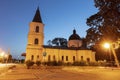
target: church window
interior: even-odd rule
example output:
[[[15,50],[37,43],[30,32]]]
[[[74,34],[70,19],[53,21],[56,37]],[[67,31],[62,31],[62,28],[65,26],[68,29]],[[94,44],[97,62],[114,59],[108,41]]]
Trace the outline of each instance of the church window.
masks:
[[[37,55],[37,59],[39,59],[39,55]]]
[[[73,56],[73,61],[75,61],[75,56]]]
[[[38,44],[38,39],[37,38],[34,40],[34,44]]]
[[[68,61],[68,56],[66,56],[66,61]]]
[[[64,61],[64,56],[62,56],[62,61]]]
[[[39,26],[36,26],[35,32],[38,33],[39,31]]]
[[[81,61],[83,61],[83,56],[81,56]]]
[[[48,59],[48,61],[51,61],[51,56],[49,54]]]
[[[55,54],[53,57],[53,61],[57,60],[55,58]]]
[[[87,58],[87,62],[90,62],[90,58]]]
[[[32,54],[31,59],[32,60],[34,60],[34,56]]]

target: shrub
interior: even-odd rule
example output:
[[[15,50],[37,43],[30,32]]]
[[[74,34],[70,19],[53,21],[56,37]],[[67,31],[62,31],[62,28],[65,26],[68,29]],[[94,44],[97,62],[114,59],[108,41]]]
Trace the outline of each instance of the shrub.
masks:
[[[65,67],[66,66],[72,66],[72,63],[68,62],[67,63],[63,63]]]
[[[73,66],[87,66],[87,63],[84,61],[78,61],[80,62],[77,61],[75,62],[73,62]]]
[[[58,61],[57,64],[57,66],[62,66],[63,64],[63,62],[62,61]]]
[[[100,65],[96,62],[89,62],[88,65],[91,66],[98,66]]]
[[[73,61],[73,66],[79,66],[80,62],[75,61],[74,63]]]
[[[58,61],[50,61],[46,63],[48,66],[59,66],[63,65],[63,62],[61,61],[56,62]]]
[[[34,63],[34,62],[29,60],[27,61],[26,62],[27,69],[28,69],[35,64]]]
[[[40,61],[36,61],[36,65],[39,66],[40,66],[41,62]]]
[[[46,65],[51,66],[57,66],[57,62],[55,61],[50,61],[46,63],[48,64]]]

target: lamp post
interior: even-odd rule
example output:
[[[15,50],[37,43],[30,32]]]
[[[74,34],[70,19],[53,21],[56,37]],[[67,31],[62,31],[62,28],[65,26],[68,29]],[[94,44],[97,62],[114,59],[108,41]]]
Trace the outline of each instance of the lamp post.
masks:
[[[109,49],[110,51],[110,48],[112,52],[115,59],[115,64],[116,62],[117,67],[119,67],[119,62],[116,55],[115,51],[113,47],[113,44],[107,43],[106,44],[105,42],[104,47]],[[111,56],[111,55],[110,54],[110,56]]]
[[[111,52],[111,47],[109,43],[105,43],[104,46],[104,48],[108,49],[108,52],[110,56],[110,63],[111,61],[111,55],[110,50]]]

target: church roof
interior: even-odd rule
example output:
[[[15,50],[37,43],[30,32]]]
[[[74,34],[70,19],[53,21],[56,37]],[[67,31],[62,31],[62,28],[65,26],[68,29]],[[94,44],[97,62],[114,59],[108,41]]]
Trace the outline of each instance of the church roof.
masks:
[[[83,47],[65,47],[57,46],[53,46],[43,45],[43,48],[48,48],[53,49],[57,49],[70,50],[90,50],[90,49]]]
[[[38,22],[42,23],[42,19],[40,14],[39,7],[38,7],[36,11],[35,15],[32,22]]]
[[[73,33],[69,38],[69,40],[81,40],[80,36],[77,34],[76,35],[76,30],[74,28]]]

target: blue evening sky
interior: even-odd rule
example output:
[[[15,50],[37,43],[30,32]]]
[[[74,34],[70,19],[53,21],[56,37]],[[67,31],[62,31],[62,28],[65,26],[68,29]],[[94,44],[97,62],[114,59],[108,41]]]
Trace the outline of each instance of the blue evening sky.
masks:
[[[51,40],[56,37],[63,37],[67,39],[70,38],[68,37],[72,34],[74,27],[76,30],[78,35],[79,33],[80,37],[85,37],[86,35],[86,31],[89,27],[86,24],[86,19],[97,12],[97,10],[94,6],[94,4],[93,0],[0,0],[0,48],[1,48],[6,52],[7,52],[9,48],[12,55],[12,56],[17,58],[17,56],[21,57],[21,53],[25,52],[26,47],[27,43],[27,37],[29,29],[29,24],[32,20],[35,14],[37,7],[39,6],[43,23],[45,24],[44,34],[45,34],[44,44],[47,44],[47,40]]]

